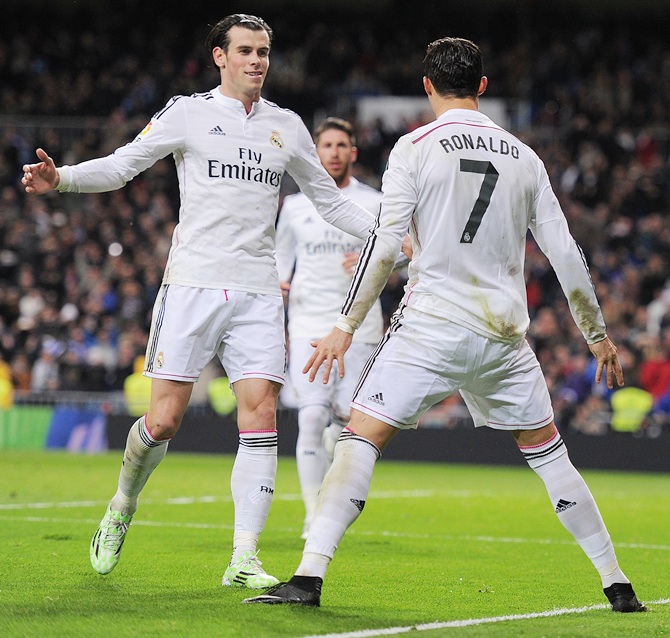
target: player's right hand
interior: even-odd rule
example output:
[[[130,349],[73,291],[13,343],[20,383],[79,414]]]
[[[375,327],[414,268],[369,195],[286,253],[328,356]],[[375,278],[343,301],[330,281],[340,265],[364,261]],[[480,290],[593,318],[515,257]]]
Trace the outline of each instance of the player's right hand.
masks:
[[[38,147],[36,154],[40,162],[33,164],[27,164],[23,166],[24,175],[21,181],[24,186],[27,193],[32,194],[42,194],[47,192],[58,185],[60,178],[58,171],[52,158],[42,149]]]
[[[303,369],[303,374],[309,373],[309,381],[313,382],[321,365],[325,363],[323,379],[324,384],[328,384],[334,361],[337,361],[339,376],[341,379],[345,374],[344,361],[344,356],[351,344],[353,335],[343,331],[336,327],[331,330],[331,332],[322,339],[313,341],[312,344],[315,348],[315,350]]]

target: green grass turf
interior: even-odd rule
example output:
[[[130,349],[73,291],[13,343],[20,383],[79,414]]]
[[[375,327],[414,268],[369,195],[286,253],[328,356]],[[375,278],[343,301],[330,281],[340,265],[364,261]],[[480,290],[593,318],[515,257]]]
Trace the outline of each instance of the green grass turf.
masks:
[[[365,512],[346,535],[325,579],[321,609],[239,604],[252,591],[219,586],[230,553],[233,513],[229,487],[231,456],[169,453],[147,485],[117,568],[104,578],[90,570],[88,543],[116,486],[121,452],[91,456],[52,452],[20,452],[0,451],[0,637],[147,636],[277,638],[369,631],[358,636],[383,635],[372,630],[418,626],[422,638],[449,636],[653,637],[670,635],[670,604],[658,601],[647,614],[616,614],[601,608],[553,617],[527,618],[429,630],[421,625],[602,605],[606,602],[595,570],[555,517],[541,482],[530,469],[379,461]],[[616,545],[621,565],[645,602],[670,599],[670,475],[584,471]],[[299,561],[303,544],[299,537],[303,515],[294,460],[280,457],[275,499],[260,547],[264,568],[280,578],[289,578]]]

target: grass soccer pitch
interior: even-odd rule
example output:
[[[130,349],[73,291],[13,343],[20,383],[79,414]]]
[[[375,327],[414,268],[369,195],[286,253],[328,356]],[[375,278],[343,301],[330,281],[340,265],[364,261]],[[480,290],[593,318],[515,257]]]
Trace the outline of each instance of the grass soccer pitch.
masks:
[[[610,611],[596,572],[555,516],[540,479],[527,467],[494,467],[379,461],[365,511],[343,539],[324,584],[321,608],[239,604],[254,591],[220,586],[231,548],[233,512],[229,486],[233,457],[170,452],[145,487],[118,566],[108,577],[95,574],[89,565],[88,544],[116,487],[121,451],[92,456],[53,452],[0,451],[0,637],[41,638],[123,636],[273,638],[318,636],[362,638],[408,634],[429,638],[446,636],[557,637],[653,637],[670,635],[670,475],[583,471],[614,540],[621,566],[650,610],[647,614],[616,614]],[[280,457],[274,502],[260,545],[264,569],[283,580],[291,576],[301,557],[303,509],[294,459]]]

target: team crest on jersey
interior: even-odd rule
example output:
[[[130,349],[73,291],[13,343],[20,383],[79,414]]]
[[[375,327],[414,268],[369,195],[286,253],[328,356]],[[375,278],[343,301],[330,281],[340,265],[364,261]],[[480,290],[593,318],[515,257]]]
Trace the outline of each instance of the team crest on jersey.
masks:
[[[156,367],[160,369],[164,366],[164,354],[162,351],[158,353],[156,357],[155,362]]]
[[[271,134],[270,139],[270,143],[275,147],[279,149],[283,149],[284,145],[283,141],[280,135],[277,131],[272,131]]]

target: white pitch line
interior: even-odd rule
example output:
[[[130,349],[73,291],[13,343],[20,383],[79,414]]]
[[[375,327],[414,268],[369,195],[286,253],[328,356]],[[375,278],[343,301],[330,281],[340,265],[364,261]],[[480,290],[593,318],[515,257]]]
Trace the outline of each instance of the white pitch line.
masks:
[[[346,532],[350,535],[382,537],[405,538],[440,539],[445,541],[494,543],[509,544],[537,544],[546,545],[577,546],[576,542],[571,540],[527,538],[461,535],[406,533],[400,532],[359,530],[354,528]],[[99,519],[91,519],[5,515],[0,515],[0,521],[22,521],[40,523],[99,524]],[[132,526],[165,527],[173,527],[178,528],[230,530],[234,526],[223,524],[168,522],[138,520],[134,520]],[[636,543],[614,542],[615,548],[621,548],[666,551],[670,551],[670,545]],[[273,528],[275,532],[290,533],[295,533],[299,528]]]
[[[108,501],[78,501],[74,502],[52,502],[16,503],[8,503],[0,504],[0,510],[13,510],[36,509],[56,509],[65,508],[88,507],[96,507],[108,504]]]
[[[0,515],[0,521],[21,521],[38,523],[98,525],[100,521],[98,518],[94,519],[84,519],[60,518],[29,516],[6,516]],[[166,522],[139,520],[133,520],[132,526],[163,527],[198,529],[232,530],[234,526],[225,524],[193,523]],[[295,532],[298,528],[288,531]]]
[[[456,628],[512,621],[561,616],[569,614],[579,614],[591,611],[609,609],[610,604],[597,604],[595,605],[573,608],[562,608],[545,611],[492,617],[478,618],[420,624],[408,626],[362,630],[350,632],[303,636],[299,638],[373,638],[379,636],[388,636],[402,634],[417,631],[427,631],[441,629]],[[670,598],[664,598],[646,603],[648,606],[663,605],[670,603]]]
[[[18,503],[0,503],[0,510],[43,509],[48,509],[107,506],[108,501],[99,501],[86,500],[82,501],[50,502]],[[142,499],[143,504],[159,504],[188,505],[196,503],[223,503],[232,502],[232,495],[226,495],[218,496],[206,495],[198,497],[178,497],[167,499]],[[405,490],[401,491],[371,491],[370,498],[379,499],[431,498],[437,496],[438,492],[431,490]],[[439,492],[439,495],[451,498],[460,498],[464,499],[486,495],[482,493],[463,490],[456,490],[447,492]],[[274,495],[274,500],[281,501],[298,501],[303,499],[300,493],[279,493]]]

